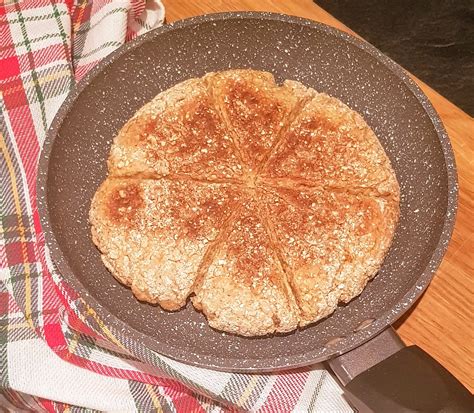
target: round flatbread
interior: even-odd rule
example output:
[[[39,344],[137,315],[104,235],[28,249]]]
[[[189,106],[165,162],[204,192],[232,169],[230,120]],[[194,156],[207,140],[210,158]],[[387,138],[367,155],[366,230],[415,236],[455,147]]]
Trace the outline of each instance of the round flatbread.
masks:
[[[291,80],[278,85],[270,73],[251,70],[228,70],[185,81],[160,94],[136,113],[121,129],[114,141],[108,162],[109,175],[94,195],[90,211],[93,240],[101,252],[104,264],[120,282],[130,287],[138,299],[159,305],[167,310],[180,310],[190,298],[196,308],[204,313],[213,328],[245,336],[253,336],[291,331],[329,316],[340,302],[347,302],[359,294],[379,269],[392,241],[399,215],[399,187],[389,160],[375,134],[360,115],[338,100]]]

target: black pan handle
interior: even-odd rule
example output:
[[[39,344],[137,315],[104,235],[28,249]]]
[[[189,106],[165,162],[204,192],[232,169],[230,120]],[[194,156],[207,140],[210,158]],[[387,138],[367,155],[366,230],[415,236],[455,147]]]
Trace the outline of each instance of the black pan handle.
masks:
[[[393,329],[390,327],[372,340],[353,350],[329,361],[330,367],[345,387],[344,394],[347,401],[359,412],[398,412],[402,413],[417,412],[465,412],[470,413],[474,412],[474,397],[453,375],[430,356],[417,346],[406,347]]]

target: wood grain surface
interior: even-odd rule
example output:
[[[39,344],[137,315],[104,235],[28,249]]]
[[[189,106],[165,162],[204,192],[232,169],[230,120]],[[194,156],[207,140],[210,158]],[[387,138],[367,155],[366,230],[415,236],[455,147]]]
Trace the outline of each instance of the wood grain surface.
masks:
[[[429,98],[442,119],[449,135],[454,149],[458,171],[460,192],[456,224],[451,243],[442,263],[426,292],[410,312],[396,324],[397,331],[407,344],[416,344],[425,350],[449,370],[472,392],[474,391],[474,211],[474,119],[419,80],[415,79]],[[310,0],[277,1],[267,0],[164,0],[167,22],[207,13],[249,10],[278,12],[307,18],[324,23],[353,34],[353,32]]]

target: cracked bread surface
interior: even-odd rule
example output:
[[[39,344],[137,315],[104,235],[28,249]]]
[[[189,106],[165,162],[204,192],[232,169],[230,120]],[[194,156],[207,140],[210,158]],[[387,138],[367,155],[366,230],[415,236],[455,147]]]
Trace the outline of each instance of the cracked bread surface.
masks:
[[[322,93],[315,95],[301,111],[290,127],[283,142],[266,167],[263,176],[267,178],[294,178],[302,183],[316,183],[325,187],[370,189],[384,195],[391,195],[398,197],[399,190],[397,181],[389,160],[375,134],[360,115],[339,100]]]
[[[245,336],[254,336],[291,331],[330,315],[340,302],[347,302],[361,293],[368,281],[376,275],[391,244],[399,214],[399,187],[389,160],[376,136],[361,116],[338,100],[293,81],[277,85],[271,73],[242,69],[208,74],[201,78],[187,80],[161,93],[137,112],[119,132],[113,143],[108,162],[109,175],[94,195],[90,211],[92,238],[102,255],[103,262],[118,281],[130,287],[137,298],[171,310],[182,309],[190,296],[193,305],[205,315],[212,328]]]
[[[113,178],[109,177],[101,186],[94,197],[90,213],[93,239],[102,251],[102,259],[105,265],[119,281],[129,286],[138,299],[152,303],[157,303],[167,310],[176,310],[182,307],[191,292],[201,264],[208,250],[217,240],[221,223],[230,217],[233,207],[240,197],[239,193],[229,184],[207,184],[182,180],[154,180]]]
[[[355,296],[361,293],[366,284],[376,273],[390,245],[398,214],[397,204],[391,199],[369,197],[363,194],[350,194],[345,192],[324,190],[317,188],[292,189],[280,187],[262,190],[261,199],[265,200],[267,215],[271,223],[271,230],[279,241],[277,247],[283,262],[298,305],[301,311],[300,325],[305,325],[331,314],[336,308],[339,302],[347,302]]]
[[[228,235],[220,247],[203,276],[202,282],[198,284],[191,302],[206,315],[210,325],[217,329],[248,336],[268,334],[276,331],[283,332],[294,330],[298,325],[298,317],[299,311],[286,279],[285,274],[263,221],[259,215],[257,203],[251,198],[242,200],[242,205],[236,217],[228,228]]]
[[[116,176],[135,176],[140,175],[153,178],[173,175],[186,174],[195,178],[219,180],[217,179],[238,177],[242,175],[242,166],[237,157],[231,139],[218,114],[205,82],[201,79],[190,79],[175,86],[160,94],[136,113],[125,125],[114,140],[108,161],[109,175]]]

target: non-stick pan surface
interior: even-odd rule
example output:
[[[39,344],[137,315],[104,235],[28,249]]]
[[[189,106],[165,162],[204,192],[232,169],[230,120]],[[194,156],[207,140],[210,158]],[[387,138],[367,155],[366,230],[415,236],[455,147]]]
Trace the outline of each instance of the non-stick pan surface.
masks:
[[[193,18],[155,30],[115,52],[82,81],[60,109],[46,141],[39,168],[38,197],[43,226],[53,259],[64,277],[97,312],[111,330],[121,332],[162,354],[191,364],[232,371],[265,371],[304,365],[324,360],[358,346],[393,322],[411,306],[427,286],[445,251],[453,226],[457,187],[453,156],[447,136],[431,105],[402,69],[370,45],[326,26],[302,19],[280,15],[257,13],[228,13]],[[179,312],[168,313],[155,306],[139,303],[128,289],[118,283],[105,268],[91,239],[88,215],[91,198],[106,174],[106,160],[113,137],[136,110],[160,92],[185,79],[228,68],[253,68],[272,72],[278,80],[293,79],[338,98],[362,114],[379,138],[391,161],[401,186],[401,217],[392,247],[379,274],[361,295],[322,321],[303,330],[286,335],[261,338],[243,338],[214,331],[191,305]]]

